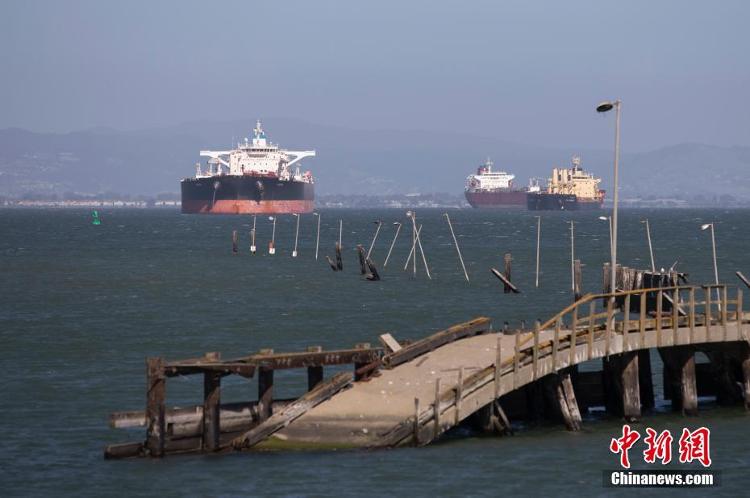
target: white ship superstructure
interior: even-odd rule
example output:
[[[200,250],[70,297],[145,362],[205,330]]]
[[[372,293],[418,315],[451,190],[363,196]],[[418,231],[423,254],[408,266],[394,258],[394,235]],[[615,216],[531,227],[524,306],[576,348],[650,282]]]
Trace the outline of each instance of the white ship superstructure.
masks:
[[[491,171],[494,164],[488,157],[486,162],[477,169],[477,173],[469,175],[466,182],[465,190],[472,192],[508,190],[512,189],[515,175],[502,171]]]
[[[587,173],[581,169],[581,157],[576,155],[571,160],[572,168],[554,168],[552,172],[552,176],[548,179],[547,192],[551,194],[560,194],[575,195],[580,199],[595,199],[601,197],[602,193],[599,188],[601,178],[595,178],[592,173]]]
[[[245,138],[244,142],[237,143],[237,149],[227,150],[200,150],[200,156],[209,158],[207,171],[202,171],[199,163],[197,167],[196,178],[205,178],[220,175],[277,177],[282,180],[313,183],[313,178],[310,172],[301,173],[298,165],[294,170],[290,167],[307,157],[314,157],[317,153],[313,150],[303,151],[283,150],[268,140],[259,119],[254,127],[252,140]]]

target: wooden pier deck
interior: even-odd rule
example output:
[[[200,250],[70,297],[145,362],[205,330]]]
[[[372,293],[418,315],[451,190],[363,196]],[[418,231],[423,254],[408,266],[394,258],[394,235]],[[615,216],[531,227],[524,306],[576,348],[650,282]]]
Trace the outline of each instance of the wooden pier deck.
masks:
[[[602,396],[609,411],[628,420],[640,418],[643,407],[653,406],[650,367],[646,376],[639,372],[639,357],[655,348],[665,363],[665,387],[674,407],[689,415],[697,412],[696,352],[706,352],[716,368],[716,391],[740,391],[729,394],[750,408],[750,316],[743,311],[742,289],[724,285],[680,286],[585,296],[542,324],[537,322],[532,330],[493,331],[489,319],[480,317],[403,346],[387,337],[385,349],[359,348],[326,358],[324,354],[297,357],[297,364],[279,357],[276,368],[308,367],[308,380],[314,371],[318,382],[309,382],[310,391],[298,400],[288,400],[275,406],[267,391],[271,364],[258,356],[229,362],[211,361],[161,363],[165,374],[177,364],[183,373],[204,373],[204,407],[191,415],[195,427],[191,443],[180,446],[169,440],[175,433],[168,423],[163,392],[154,396],[151,388],[146,412],[127,415],[147,424],[147,442],[110,446],[105,452],[106,456],[161,455],[174,451],[215,451],[286,446],[353,447],[386,447],[427,444],[471,416],[490,431],[509,430],[509,420],[503,409],[512,395],[541,385],[570,430],[581,427],[579,397],[592,397],[576,374],[577,364],[603,358]],[[259,400],[244,407],[256,414],[231,425],[218,419],[232,413],[218,404],[218,376],[237,373],[251,376],[259,372]],[[322,366],[333,362],[334,357],[338,363],[355,362],[355,373],[340,373],[322,382]],[[151,379],[159,378],[158,372],[152,372]]]

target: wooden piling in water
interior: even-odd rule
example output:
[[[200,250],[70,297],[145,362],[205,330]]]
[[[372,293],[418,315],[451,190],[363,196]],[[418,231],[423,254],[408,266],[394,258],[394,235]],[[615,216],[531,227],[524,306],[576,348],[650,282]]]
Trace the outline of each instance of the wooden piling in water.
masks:
[[[258,408],[259,418],[261,422],[269,418],[272,414],[273,391],[274,375],[274,370],[270,368],[260,367],[258,370]],[[271,349],[260,350],[260,354],[265,354],[269,355],[273,354],[273,350]]]
[[[323,365],[318,365],[316,366],[311,366],[307,367],[308,391],[313,390],[319,383],[323,381],[324,375]],[[307,348],[307,352],[322,352],[322,346],[311,346]]]
[[[366,275],[366,279],[370,281],[378,281],[381,279],[377,270],[375,263],[368,257],[365,261],[368,271]]]
[[[164,454],[166,434],[165,414],[166,378],[164,371],[164,362],[163,358],[147,358],[147,400],[145,414],[146,414],[147,430],[146,448],[152,457],[162,457]]]
[[[621,367],[621,372],[620,376],[622,389],[621,390],[623,410],[623,416],[626,421],[631,422],[638,421],[641,417],[640,387],[639,384],[639,357],[636,351],[622,353],[620,359]]]
[[[365,252],[363,247],[360,243],[356,247],[358,255],[360,270],[361,275],[365,275],[367,273],[367,269],[365,261]]]
[[[336,242],[335,247],[336,267],[337,271],[343,271],[342,249],[341,243],[337,243]]]
[[[239,250],[238,245],[238,234],[237,230],[233,230],[232,235],[232,253],[234,254],[238,254]]]
[[[670,348],[658,348],[664,364],[664,378],[665,392],[668,388],[674,411],[680,411],[685,415],[697,415],[697,385],[696,381],[694,349],[689,346],[679,346]]]
[[[368,366],[368,363],[364,362],[354,362],[354,380],[359,381],[364,379],[370,375],[373,371],[364,372],[364,367]],[[354,348],[358,350],[366,350],[370,349],[370,343],[357,343]]]
[[[581,428],[582,420],[579,408],[576,399],[571,378],[570,369],[568,368],[553,376],[555,380],[554,390],[558,407],[558,412],[561,416],[568,430],[573,431],[579,431]]]
[[[512,281],[511,275],[512,267],[512,257],[511,253],[506,253],[503,258],[504,264],[504,274],[505,278],[504,283],[504,293],[509,293],[513,292],[511,286],[510,282]]]
[[[742,374],[742,387],[745,409],[750,411],[750,346],[744,344],[741,350],[740,354]]]
[[[655,400],[651,364],[651,353],[649,349],[645,349],[637,351],[638,357],[638,381],[640,392],[640,399],[642,409],[650,410],[655,407]]]
[[[206,371],[204,374],[204,393],[201,448],[205,451],[214,451],[218,449],[220,444],[220,396],[221,372],[215,371]],[[205,357],[206,361],[220,361],[220,353],[213,353],[206,353]]]
[[[574,300],[577,301],[581,299],[582,295],[582,267],[580,259],[576,259],[574,262]]]

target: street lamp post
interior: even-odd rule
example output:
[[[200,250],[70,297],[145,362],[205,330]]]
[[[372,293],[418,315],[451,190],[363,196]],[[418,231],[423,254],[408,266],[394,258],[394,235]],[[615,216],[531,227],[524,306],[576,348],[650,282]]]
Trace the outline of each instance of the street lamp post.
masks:
[[[374,222],[377,226],[373,239],[367,253],[366,258],[370,258],[370,256],[377,238],[381,227],[383,222],[381,221],[383,220],[378,220]]]
[[[321,217],[319,213],[316,212],[312,214],[317,217],[317,227],[316,246],[315,259],[318,260],[319,244],[320,231],[320,227]]]
[[[571,288],[575,293],[575,271],[574,267],[575,267],[574,261],[575,257],[574,234],[574,221],[571,220],[570,223],[571,251]]]
[[[535,287],[538,288],[539,286],[540,257],[540,245],[541,223],[541,216],[535,216],[537,219],[537,235],[536,258],[536,268],[535,283]]]
[[[646,219],[641,221],[641,223],[645,223],[648,243],[649,247],[650,258],[652,273],[655,273],[655,262],[653,253],[651,237],[650,232],[650,228],[649,221],[650,220]]]
[[[251,231],[251,243],[250,250],[251,254],[255,254],[256,252],[255,238],[256,236],[256,215],[253,215],[253,227]]]
[[[617,250],[618,212],[618,173],[620,140],[620,118],[622,101],[618,100],[613,101],[606,101],[601,103],[596,107],[596,111],[600,113],[608,112],[614,108],[616,112],[615,133],[614,168],[613,203],[612,226],[611,272],[610,285],[610,290],[613,294],[616,290],[616,272]]]
[[[397,227],[396,232],[393,239],[388,252],[387,256],[383,265],[384,270],[387,265],[389,259],[393,248],[400,231],[402,224],[399,222],[394,222],[393,225]]]
[[[273,222],[272,229],[272,238],[269,244],[269,255],[274,255],[275,253],[275,234],[276,218],[275,216],[271,217],[271,218]]]
[[[701,230],[705,231],[710,228],[711,232],[713,263],[715,280],[715,284],[719,285],[718,269],[717,262],[716,247],[714,229],[714,224],[713,222],[706,224],[701,226]],[[719,288],[716,289],[717,297],[717,302],[720,302]]]
[[[297,219],[296,223],[295,240],[294,248],[292,253],[292,257],[297,257],[298,238],[300,221],[300,215],[297,213],[293,213],[293,214]]]
[[[609,231],[609,238],[610,252],[610,256],[611,258],[612,250],[612,220],[611,216],[599,216],[598,219],[604,221],[608,221]]]

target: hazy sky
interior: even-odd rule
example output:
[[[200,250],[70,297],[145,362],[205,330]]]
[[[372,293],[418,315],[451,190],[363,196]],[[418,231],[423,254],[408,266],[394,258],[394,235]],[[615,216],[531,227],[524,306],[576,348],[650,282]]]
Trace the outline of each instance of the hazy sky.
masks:
[[[623,104],[623,149],[637,151],[685,141],[724,145],[750,145],[750,111],[746,100],[750,91],[750,1],[485,1],[257,1],[219,2],[54,1],[4,0],[0,4],[0,128],[14,126],[40,131],[68,131],[97,126],[137,129],[205,119],[215,120],[280,116],[349,127],[461,131],[546,146],[610,147],[613,119],[594,114],[597,101],[618,96]]]

